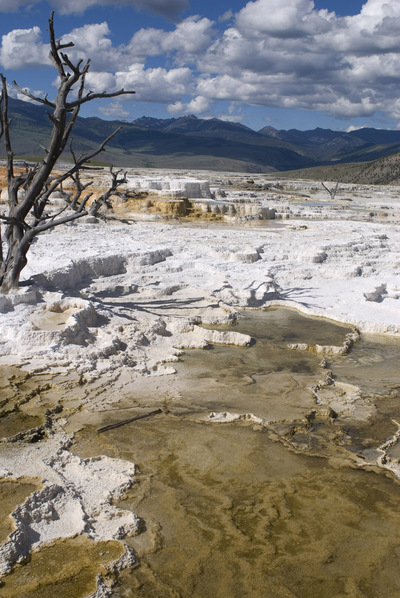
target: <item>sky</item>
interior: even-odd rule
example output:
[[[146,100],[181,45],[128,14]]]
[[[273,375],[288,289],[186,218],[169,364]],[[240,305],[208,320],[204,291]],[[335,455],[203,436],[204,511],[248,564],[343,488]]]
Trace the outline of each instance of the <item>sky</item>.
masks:
[[[400,0],[174,0],[0,0],[0,71],[8,78],[10,96],[24,98],[11,84],[13,80],[34,95],[53,97],[56,91],[56,73],[48,58],[48,17],[54,9],[56,37],[76,44],[67,53],[73,61],[92,59],[86,87],[94,92],[113,91],[123,88],[136,91],[135,95],[87,103],[80,115],[131,121],[144,115],[159,118],[175,118],[189,114],[202,118],[218,118],[242,123],[256,130],[269,126],[279,129],[309,130],[318,127],[349,131],[362,127],[385,129],[400,129]]]

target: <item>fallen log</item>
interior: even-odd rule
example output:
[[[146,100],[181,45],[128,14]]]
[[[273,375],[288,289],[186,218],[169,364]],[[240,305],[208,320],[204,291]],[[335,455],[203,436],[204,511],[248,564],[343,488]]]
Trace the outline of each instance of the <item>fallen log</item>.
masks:
[[[163,412],[163,410],[162,409],[158,409],[153,411],[140,415],[111,424],[102,427],[98,429],[97,430],[98,434],[112,429],[117,428],[135,421],[146,418],[150,417]]]

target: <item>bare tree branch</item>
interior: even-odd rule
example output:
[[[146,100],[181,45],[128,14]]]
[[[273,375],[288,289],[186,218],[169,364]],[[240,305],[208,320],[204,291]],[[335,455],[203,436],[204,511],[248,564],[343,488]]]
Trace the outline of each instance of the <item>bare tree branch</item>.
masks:
[[[50,53],[50,58],[55,66],[61,78],[65,77],[65,73],[59,53],[61,49],[65,48],[65,45],[61,45],[60,41],[55,39],[54,28],[54,11],[52,11],[50,15],[49,22],[49,33],[51,50]],[[73,47],[74,43],[70,42],[69,47]]]
[[[114,172],[112,166],[110,169],[110,173],[112,177],[112,181],[111,185],[106,192],[101,195],[92,205],[89,211],[90,214],[96,216],[100,208],[104,206],[111,208],[109,201],[110,197],[116,194],[117,188],[122,184],[127,182],[126,171],[121,178],[118,178],[118,175],[123,171],[121,170]]]
[[[81,211],[83,212],[74,212],[64,217],[57,220],[49,221],[51,222],[41,224],[34,228],[29,231],[29,235],[31,236],[32,240],[41,233],[42,233],[55,227],[70,222],[87,215],[87,212]]]
[[[89,92],[85,97],[80,100],[77,100],[68,104],[69,108],[75,107],[79,105],[80,106],[87,102],[91,101],[95,99],[111,98],[116,97],[122,95],[132,95],[137,92],[131,91],[126,91],[123,89],[115,92],[107,93],[108,92],[97,93]]]
[[[4,94],[3,96],[3,89],[1,86],[0,93],[0,140],[3,136],[4,131],[3,118],[3,112],[2,107]]]
[[[55,108],[55,103],[51,102],[47,99],[47,95],[46,94],[45,98],[41,98],[32,94],[26,89],[20,87],[15,80],[12,83],[20,93],[33,100],[36,102],[43,104],[50,107]]]
[[[63,173],[54,175],[55,166],[66,147],[79,114],[81,105],[96,99],[111,98],[122,95],[131,95],[134,91],[124,91],[95,93],[91,91],[85,92],[85,80],[90,67],[90,60],[73,62],[65,52],[67,48],[73,47],[73,43],[56,39],[54,31],[54,12],[51,12],[49,20],[50,57],[59,77],[57,94],[54,101],[50,101],[47,96],[41,98],[22,88],[14,81],[15,86],[23,95],[49,109],[47,113],[52,125],[48,146],[43,148],[43,160],[16,175],[14,165],[14,157],[10,134],[11,123],[8,116],[8,97],[6,79],[1,74],[0,103],[0,136],[3,140],[7,156],[8,213],[0,216],[0,220],[4,223],[4,235],[0,229],[0,292],[7,292],[18,285],[19,276],[27,261],[26,255],[34,238],[45,231],[89,214],[86,208],[94,193],[83,194],[93,181],[81,183],[79,174],[85,163],[103,151],[106,145],[118,132],[120,128],[113,132],[96,148],[85,153],[78,157],[72,152],[74,164]],[[96,214],[101,205],[109,205],[110,196],[119,194],[117,187],[125,181],[125,175],[121,177],[121,171],[115,172],[111,169],[111,183],[109,189],[93,202],[92,213]],[[56,191],[60,191],[65,204],[55,212],[47,210],[51,196]],[[63,182],[68,179],[73,180],[76,190],[71,198],[62,189]],[[7,246],[7,254],[3,250],[3,241]]]
[[[329,194],[332,200],[335,198],[338,188],[339,182],[337,181],[334,189],[329,189],[321,180],[321,183],[322,185]]]
[[[9,196],[10,201],[10,185],[14,178],[13,157],[13,153],[11,144],[10,133],[10,125],[11,123],[8,117],[8,96],[6,79],[1,73],[0,75],[2,86],[2,136],[4,136],[4,141],[7,157],[7,176]]]

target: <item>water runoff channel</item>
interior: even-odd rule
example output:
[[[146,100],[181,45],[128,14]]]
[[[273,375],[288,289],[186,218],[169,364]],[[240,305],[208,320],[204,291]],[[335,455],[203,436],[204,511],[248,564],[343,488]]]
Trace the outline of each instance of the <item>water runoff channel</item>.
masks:
[[[390,438],[396,438],[400,416],[399,388],[400,340],[373,336],[359,338],[348,354],[320,355],[317,351],[288,348],[296,344],[342,346],[350,328],[283,308],[277,308],[247,313],[234,325],[237,331],[251,335],[255,342],[248,348],[213,346],[206,350],[188,350],[176,365],[178,384],[171,396],[143,397],[143,404],[163,407],[163,413],[99,434],[97,425],[87,424],[76,434],[71,451],[83,458],[101,454],[133,461],[137,466],[137,482],[117,504],[122,508],[134,511],[142,521],[141,533],[125,540],[138,557],[138,566],[121,572],[111,595],[115,598],[262,598],[394,598],[400,595],[400,484],[387,463],[397,463],[400,453],[395,441],[385,445]],[[94,556],[89,558],[88,542],[78,538],[72,546],[55,547],[40,560],[31,558],[7,577],[3,592],[7,598],[23,596],[22,576],[40,576],[51,558],[54,575],[43,588],[29,594],[30,598],[78,598],[88,595],[87,578],[71,573],[66,584],[57,579],[58,561],[81,559],[100,565],[105,553],[118,553],[117,543],[93,549]],[[112,413],[115,420],[126,418],[129,406],[125,403]],[[29,479],[21,492],[30,493]]]

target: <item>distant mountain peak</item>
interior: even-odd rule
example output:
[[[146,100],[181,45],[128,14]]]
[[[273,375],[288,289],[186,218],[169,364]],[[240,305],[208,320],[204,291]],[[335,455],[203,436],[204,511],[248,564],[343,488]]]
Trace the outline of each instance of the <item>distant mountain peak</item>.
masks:
[[[133,121],[133,125],[134,124],[138,126],[149,128],[159,128],[164,127],[166,122],[171,122],[177,120],[175,119],[159,119],[152,117],[147,116],[143,116]]]
[[[190,114],[177,118],[162,119],[144,115],[130,123],[126,122],[119,133],[108,144],[103,155],[108,162],[123,166],[136,164],[162,166],[179,164],[179,167],[230,170],[249,172],[270,172],[276,170],[291,170],[318,165],[336,164],[352,162],[365,162],[396,153],[400,150],[400,131],[365,128],[348,132],[318,128],[306,131],[294,129],[287,131],[268,126],[257,132],[242,124],[215,118],[204,119]],[[43,141],[50,132],[51,125],[44,107],[10,97],[10,115],[12,122],[13,150],[20,157],[41,155]],[[93,117],[82,118],[78,117],[74,131],[74,146],[84,148],[95,147],[121,124],[120,120],[111,121]],[[391,174],[387,168],[384,175],[389,182]],[[4,155],[4,148],[0,145],[0,157]]]
[[[274,137],[278,137],[279,135],[279,131],[275,128],[271,126],[266,126],[264,127],[258,131],[261,134],[268,136]]]

